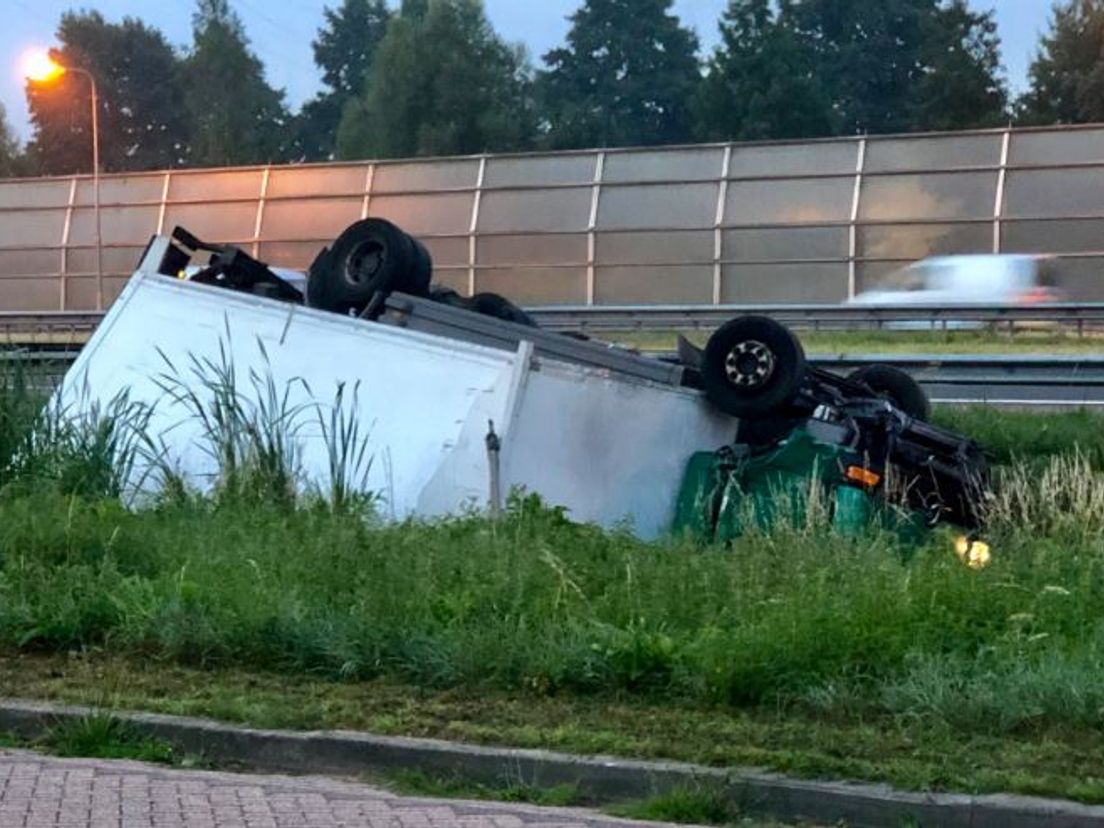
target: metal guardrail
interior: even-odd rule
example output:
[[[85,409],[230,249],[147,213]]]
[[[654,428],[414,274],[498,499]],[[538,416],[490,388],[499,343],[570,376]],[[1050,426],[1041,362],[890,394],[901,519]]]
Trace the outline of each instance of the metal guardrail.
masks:
[[[5,311],[0,311],[0,328],[7,329],[22,327],[33,328],[51,328],[94,329],[105,315],[101,312],[59,311],[37,312]]]
[[[1045,407],[1104,407],[1104,356],[988,356],[903,354],[898,355],[811,355],[808,360],[816,366],[842,374],[873,363],[892,365],[908,372],[924,386],[933,402],[947,404],[986,404],[1032,408]],[[0,361],[21,361],[25,365],[41,365],[53,381],[60,381],[62,370],[76,358],[78,350],[65,351],[37,350],[0,350]],[[673,358],[674,354],[653,352],[648,356]]]
[[[1096,327],[1104,327],[1104,303],[1062,303],[1050,304],[997,306],[975,304],[959,305],[922,305],[887,307],[860,305],[803,305],[781,304],[764,305],[542,306],[525,308],[546,331],[596,333],[607,331],[713,329],[739,314],[755,314],[769,316],[794,328],[831,330],[862,329],[944,330],[967,325],[982,325],[1000,328],[1045,323],[1074,327],[1080,332]],[[104,317],[99,312],[0,312],[0,340],[9,340],[21,333],[90,334]]]
[[[869,364],[891,365],[907,372],[924,387],[932,402],[940,404],[987,404],[1000,407],[1053,408],[1104,407],[1104,357],[1060,356],[988,356],[911,354],[877,355],[810,355],[807,360],[817,367],[844,375]],[[649,352],[652,357],[674,359],[674,352]]]
[[[932,401],[938,403],[985,403],[1002,406],[1045,407],[1104,407],[1104,356],[995,356],[910,354],[906,355],[821,356],[810,357],[810,362],[826,369],[845,374],[862,366],[874,363],[888,364],[907,372],[923,385]]]
[[[1074,304],[1051,304],[999,306],[985,305],[921,305],[886,307],[862,305],[731,305],[710,306],[690,305],[622,306],[545,306],[526,309],[543,328],[554,331],[591,333],[632,330],[711,329],[738,315],[753,314],[769,316],[792,327],[808,329],[922,329],[941,330],[974,325],[1015,328],[1018,324],[1047,323],[1072,326],[1082,333],[1090,327],[1104,326],[1104,303]]]
[[[97,312],[0,312],[0,344],[48,349],[62,349],[70,347],[78,347],[85,342],[103,319],[103,313]]]

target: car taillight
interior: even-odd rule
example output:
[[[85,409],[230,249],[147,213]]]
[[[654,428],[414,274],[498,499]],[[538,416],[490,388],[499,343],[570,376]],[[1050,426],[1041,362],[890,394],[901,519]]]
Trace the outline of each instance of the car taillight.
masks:
[[[1048,287],[1035,287],[1031,289],[1021,293],[1017,297],[1017,303],[1022,304],[1040,304],[1060,302],[1061,298],[1059,292],[1052,288]]]

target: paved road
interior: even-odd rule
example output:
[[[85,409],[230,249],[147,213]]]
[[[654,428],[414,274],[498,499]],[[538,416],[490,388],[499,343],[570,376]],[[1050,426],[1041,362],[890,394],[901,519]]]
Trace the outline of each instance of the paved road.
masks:
[[[181,770],[134,762],[47,757],[24,751],[0,751],[0,828],[293,828],[451,828],[632,828],[638,824],[655,828],[656,823],[635,823],[580,809],[549,809],[509,804],[406,798],[370,786],[316,777],[296,777]]]

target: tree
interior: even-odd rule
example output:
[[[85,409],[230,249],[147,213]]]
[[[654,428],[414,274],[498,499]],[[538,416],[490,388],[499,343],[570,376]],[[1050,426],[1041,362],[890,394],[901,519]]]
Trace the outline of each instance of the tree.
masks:
[[[918,62],[918,80],[910,99],[908,130],[953,130],[997,126],[1009,120],[1009,98],[1003,75],[995,12],[976,13],[969,10],[966,0],[955,0],[944,5],[935,13],[921,17],[924,34]]]
[[[1006,117],[1007,94],[1000,73],[999,41],[992,13],[972,13],[963,0],[734,0],[721,21],[722,44],[713,56],[698,108],[700,134],[713,138],[794,138],[820,135],[945,130],[996,125]]]
[[[1094,122],[1104,120],[1104,0],[1069,0],[1054,9],[1049,33],[1043,37],[1039,52],[1030,69],[1031,87],[1019,104],[1020,118],[1029,123],[1045,124]]]
[[[108,23],[97,11],[63,14],[57,34],[61,47],[52,54],[63,65],[79,67],[95,76],[98,92],[101,167],[106,170],[134,170],[173,167],[181,163],[187,142],[187,121],[183,109],[177,57],[161,33],[130,17],[118,24]],[[28,149],[38,170],[49,175],[91,171],[91,91],[87,78],[77,73],[68,73],[47,84],[28,83],[26,90],[35,135]]]
[[[377,48],[385,33],[391,14],[383,0],[345,0],[337,9],[324,8],[325,23],[312,44],[316,64],[322,69],[324,84],[329,88],[306,103],[297,117],[295,128],[296,156],[308,160],[322,160],[332,158],[335,149],[337,132],[345,105],[362,90]]]
[[[19,158],[19,147],[7,122],[4,108],[0,104],[0,178],[5,178],[13,176],[17,173],[17,169]]]
[[[343,158],[457,154],[522,149],[530,144],[534,126],[526,63],[521,49],[507,46],[492,30],[479,0],[406,0],[400,12],[389,23],[366,78],[362,93],[346,105],[338,131],[337,154]]]
[[[193,20],[193,47],[185,62],[183,75],[186,107],[191,128],[190,163],[196,166],[221,166],[278,161],[286,151],[289,116],[283,101],[283,92],[270,87],[264,79],[263,66],[250,49],[239,18],[231,9],[227,0],[199,0]]]
[[[391,14],[383,0],[345,0],[337,10],[323,9],[326,23],[312,44],[316,63],[323,71],[323,83],[335,93],[348,98],[354,97],[363,87],[365,78],[379,44],[384,37]]]
[[[696,34],[680,25],[679,19],[669,11],[673,0],[587,0],[570,18],[572,24],[565,46],[551,51],[543,57],[548,69],[538,78],[538,91],[549,145],[560,148],[595,146],[670,144],[691,139],[691,100],[700,81]]]
[[[704,140],[752,140],[797,138],[831,134],[836,131],[835,116],[830,98],[815,70],[814,56],[784,19],[773,10],[771,0],[732,0],[719,25],[722,41],[709,62],[708,71],[696,100],[696,136]]]
[[[813,58],[813,71],[830,94],[840,133],[879,133],[934,129],[956,129],[995,125],[1006,116],[1007,95],[1000,74],[999,42],[993,12],[971,13],[965,0],[786,0],[781,13]]]

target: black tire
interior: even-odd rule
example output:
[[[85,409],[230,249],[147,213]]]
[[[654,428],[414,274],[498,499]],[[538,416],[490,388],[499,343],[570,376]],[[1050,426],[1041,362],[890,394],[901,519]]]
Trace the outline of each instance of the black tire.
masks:
[[[479,313],[530,327],[538,327],[536,321],[520,308],[500,295],[492,293],[476,293],[469,301],[471,309]]]
[[[926,422],[930,417],[930,403],[926,394],[920,385],[906,372],[888,365],[870,365],[858,369],[850,374],[848,379],[867,388],[876,396],[884,399],[901,411],[914,419]]]
[[[745,316],[731,320],[714,332],[704,348],[701,369],[702,381],[707,398],[720,410],[740,418],[762,418],[770,415],[791,401],[797,392],[805,375],[805,357],[800,341],[784,326],[767,317]]]
[[[307,297],[309,306],[344,314],[359,313],[377,292],[399,291],[421,295],[427,294],[432,265],[428,253],[419,243],[390,222],[380,219],[365,219],[348,226],[328,249],[324,250],[311,265],[308,275]]]

